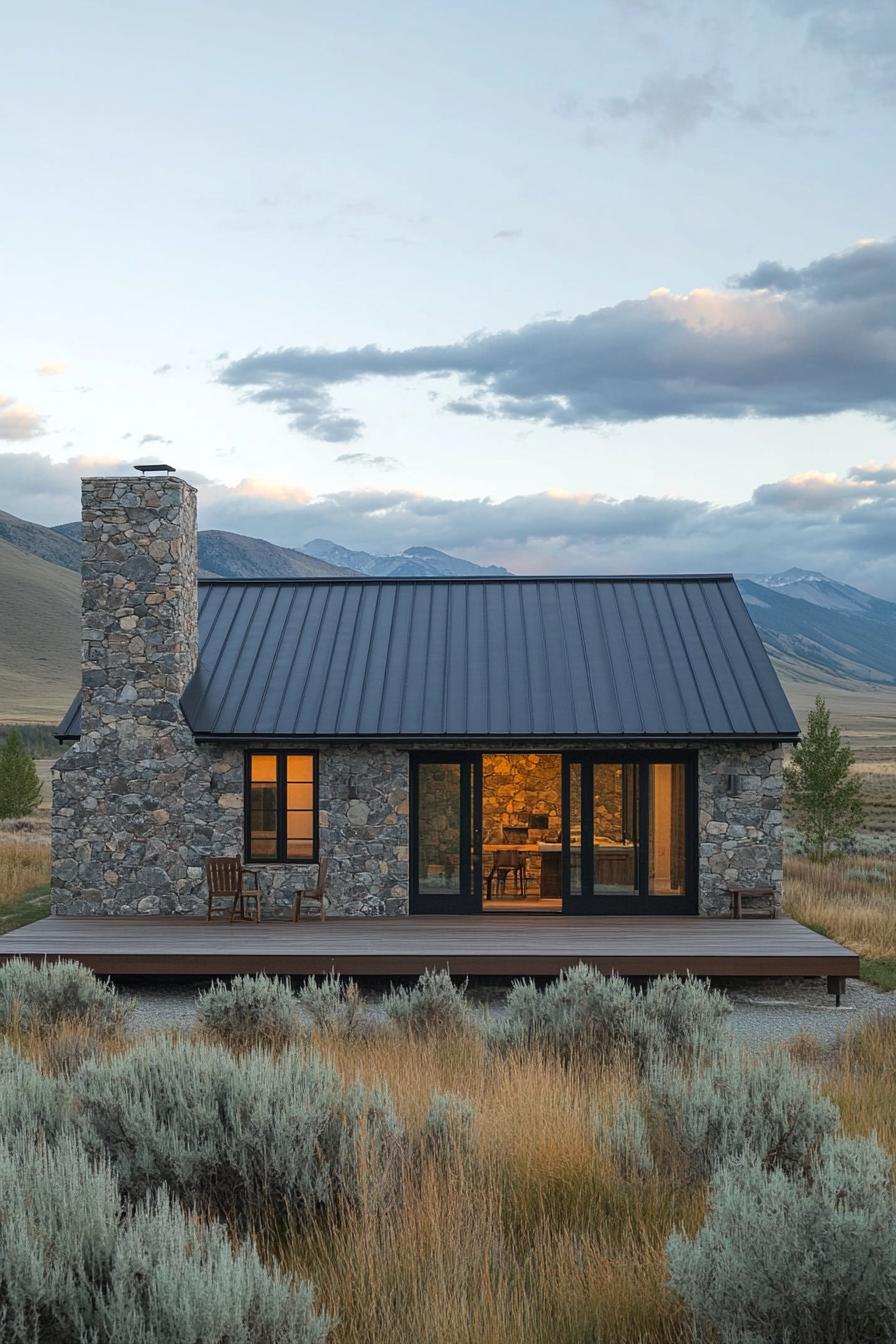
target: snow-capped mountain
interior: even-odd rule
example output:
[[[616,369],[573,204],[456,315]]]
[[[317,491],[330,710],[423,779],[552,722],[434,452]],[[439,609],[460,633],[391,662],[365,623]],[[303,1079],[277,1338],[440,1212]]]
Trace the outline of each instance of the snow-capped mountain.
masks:
[[[400,554],[382,555],[351,549],[325,539],[313,539],[301,547],[304,552],[330,564],[355,570],[366,575],[380,577],[449,577],[471,575],[505,575],[510,572],[499,566],[482,566],[430,547],[416,546],[408,548]]]
[[[870,616],[888,622],[896,622],[896,604],[873,596],[847,584],[834,580],[819,572],[793,567],[781,573],[766,575],[746,575],[744,578],[790,597],[795,598],[832,610]]]

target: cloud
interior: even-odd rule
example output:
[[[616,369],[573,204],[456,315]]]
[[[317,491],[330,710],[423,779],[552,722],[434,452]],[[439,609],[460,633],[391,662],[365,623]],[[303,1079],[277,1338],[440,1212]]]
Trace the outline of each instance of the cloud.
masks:
[[[516,228],[506,229],[497,230],[493,235],[493,239],[503,241],[509,241],[519,239],[522,235],[522,230]]]
[[[367,466],[390,471],[400,465],[398,459],[390,456],[372,454],[364,452],[347,452],[338,455],[333,459],[336,463],[359,466]]]
[[[12,397],[0,394],[0,440],[15,441],[27,440],[37,437],[45,432],[44,420],[30,407]]]
[[[36,371],[39,376],[57,376],[62,374],[66,371],[66,367],[65,363],[58,361],[48,361],[39,365]]]
[[[315,497],[301,487],[252,479],[230,486],[189,471],[179,473],[199,486],[200,524],[294,545],[297,537],[324,536],[352,547],[388,554],[422,543],[461,553],[481,563],[500,563],[520,573],[696,572],[703,571],[768,572],[795,566],[818,569],[896,600],[896,462],[856,464],[842,475],[809,473],[759,485],[748,500],[726,507],[699,500],[643,495],[622,500],[601,494],[543,492],[498,500],[482,497],[447,499],[399,489],[342,490]],[[75,458],[59,464],[34,451],[0,454],[0,495],[7,510],[38,522],[62,522],[77,517],[81,474],[133,474],[131,462]]]
[[[173,365],[169,363],[164,363],[153,370],[153,375],[163,375],[171,371],[173,367]]]
[[[845,62],[851,74],[863,89],[871,88],[888,96],[896,95],[896,8],[891,0],[767,0],[771,7],[789,18],[805,20],[807,43],[816,49],[829,52]]]
[[[161,444],[169,447],[173,441],[157,434],[144,434],[139,442],[139,446],[142,446],[155,443]]]
[[[717,72],[708,71],[701,74],[678,76],[670,72],[658,73],[645,78],[639,91],[632,97],[610,97],[602,101],[601,110],[608,119],[619,121],[641,121],[647,124],[656,138],[663,140],[677,140],[697,130],[699,125],[732,105],[730,83]]]
[[[453,344],[386,350],[372,344],[340,350],[292,348],[256,352],[226,364],[218,378],[251,400],[289,416],[292,427],[315,438],[344,443],[359,438],[364,425],[333,407],[332,389],[372,378],[457,377],[465,395],[448,401],[446,408],[457,414],[493,416],[557,426],[587,427],[675,417],[721,418],[816,416],[856,410],[887,417],[896,416],[896,243],[867,241],[796,270],[771,261],[734,280],[732,290],[695,289],[683,296],[664,289],[569,319],[539,320],[512,331],[474,334]]]

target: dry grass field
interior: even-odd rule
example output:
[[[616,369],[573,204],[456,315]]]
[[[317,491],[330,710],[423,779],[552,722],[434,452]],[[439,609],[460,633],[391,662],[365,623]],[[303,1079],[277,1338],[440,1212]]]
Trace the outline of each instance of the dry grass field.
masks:
[[[333,1063],[347,1082],[358,1079],[388,1087],[408,1130],[400,1180],[386,1190],[373,1178],[359,1200],[309,1219],[291,1220],[274,1203],[259,1211],[252,1229],[263,1254],[315,1283],[316,1303],[338,1318],[331,1344],[378,1344],[392,1340],[428,1344],[578,1344],[592,1339],[624,1344],[693,1344],[692,1327],[668,1280],[664,1242],[673,1229],[697,1230],[706,1210],[707,1187],[679,1166],[673,1152],[660,1146],[653,1174],[624,1174],[605,1145],[595,1117],[610,1117],[622,1099],[636,1097],[640,1084],[636,1071],[624,1061],[600,1064],[583,1059],[571,1068],[536,1053],[495,1058],[474,1034],[461,1033],[427,1041],[391,1034],[346,1038],[324,1034],[313,1037],[314,1050]],[[798,1042],[793,1052],[841,1109],[843,1132],[854,1135],[874,1133],[896,1155],[896,1022],[874,1022],[825,1054],[813,1042]],[[133,1044],[123,1037],[98,1041],[66,1023],[25,1036],[10,1035],[15,1046],[54,1073],[88,1054],[125,1051]],[[426,1148],[423,1120],[433,1092],[455,1092],[470,1100],[475,1114],[469,1144],[445,1153]]]

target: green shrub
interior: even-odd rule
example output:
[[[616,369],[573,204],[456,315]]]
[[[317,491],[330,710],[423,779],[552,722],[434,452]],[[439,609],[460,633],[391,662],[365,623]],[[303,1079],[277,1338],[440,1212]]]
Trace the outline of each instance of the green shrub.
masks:
[[[731,1046],[688,1073],[660,1062],[649,1068],[645,1084],[649,1107],[657,1121],[663,1124],[694,1178],[704,1177],[721,1164],[741,1156],[756,1159],[764,1169],[779,1168],[789,1173],[805,1170],[821,1141],[834,1132],[839,1119],[836,1106],[820,1093],[810,1078],[798,1069],[782,1050],[754,1056]]]
[[[672,1284],[693,1312],[696,1338],[714,1338],[724,1344],[888,1344],[896,1338],[896,1202],[892,1192],[890,1162],[873,1139],[827,1139],[823,1142],[807,1177],[777,1169],[766,1172],[758,1163],[744,1160],[721,1169],[714,1178],[709,1211],[702,1228],[692,1240],[676,1233],[668,1240],[667,1255]]]
[[[357,984],[352,980],[343,981],[339,975],[332,973],[318,981],[312,975],[299,991],[297,997],[302,1008],[308,1015],[317,1031],[342,1035],[356,1034],[364,1024],[364,1004]]]
[[[412,988],[399,987],[383,997],[382,1006],[387,1019],[412,1035],[425,1036],[460,1032],[471,1028],[472,1017],[466,998],[466,980],[459,986],[453,982],[449,973],[444,970],[425,970]]]
[[[432,1151],[444,1156],[450,1156],[472,1152],[474,1143],[475,1109],[470,1100],[456,1093],[437,1093],[432,1096],[425,1122],[424,1131],[426,1146]]]
[[[143,1041],[122,1056],[84,1064],[72,1082],[86,1144],[111,1159],[124,1191],[134,1199],[163,1183],[187,1202],[219,1212],[245,1226],[266,1209],[285,1218],[356,1195],[367,1175],[387,1181],[401,1133],[389,1092],[344,1084],[335,1069],[307,1051],[292,1046],[276,1057],[260,1048],[236,1057],[220,1046],[155,1039]]]
[[[13,958],[0,967],[0,1030],[16,1025],[22,1030],[37,1029],[66,1020],[78,1020],[97,1033],[114,1033],[122,1029],[133,1006],[131,1002],[119,996],[110,981],[101,981],[86,967],[77,962],[65,961],[35,965],[21,958]]]
[[[225,1344],[324,1344],[330,1323],[314,1311],[312,1286],[265,1268],[250,1244],[233,1246],[231,1234],[218,1224],[205,1225],[188,1216],[162,1191],[141,1208],[124,1207],[108,1164],[94,1165],[72,1135],[53,1148],[27,1140],[14,1144],[0,1140],[0,1338],[7,1344]]]
[[[262,975],[235,976],[228,984],[219,980],[197,997],[197,1024],[202,1031],[226,1043],[242,1045],[258,1042],[279,1043],[293,1039],[301,1030],[296,998],[287,981]]]
[[[48,1077],[33,1063],[20,1055],[4,1042],[0,1042],[0,1136],[43,1134],[47,1137],[53,1137],[71,1125],[71,1109],[68,1097],[54,1078]]]
[[[621,1101],[609,1118],[599,1112],[595,1118],[595,1138],[599,1146],[609,1153],[623,1178],[627,1180],[650,1175],[654,1172],[655,1166],[647,1126],[641,1109],[635,1101],[627,1098]]]

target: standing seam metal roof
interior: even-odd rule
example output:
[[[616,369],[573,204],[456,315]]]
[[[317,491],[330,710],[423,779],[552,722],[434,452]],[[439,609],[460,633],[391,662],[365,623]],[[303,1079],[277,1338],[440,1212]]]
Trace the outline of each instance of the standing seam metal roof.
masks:
[[[732,576],[698,576],[416,579],[200,580],[200,663],[181,701],[189,726],[200,737],[477,739],[494,738],[794,738],[798,725]],[[62,738],[79,735],[77,701],[59,728]]]

